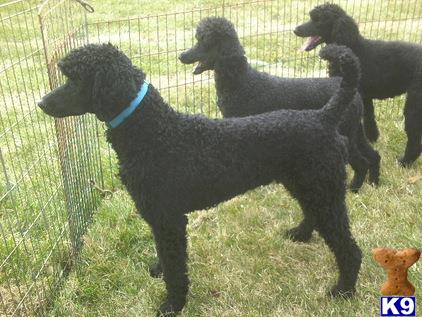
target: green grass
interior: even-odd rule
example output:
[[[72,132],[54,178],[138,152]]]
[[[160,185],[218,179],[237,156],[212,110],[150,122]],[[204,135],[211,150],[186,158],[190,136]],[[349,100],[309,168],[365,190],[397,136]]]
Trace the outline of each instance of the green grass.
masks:
[[[89,194],[88,179],[95,176],[85,172],[87,167],[96,163],[97,149],[103,164],[103,177],[107,189],[121,188],[111,199],[104,200],[89,233],[76,271],[72,273],[52,307],[50,316],[114,316],[125,314],[132,316],[147,316],[153,313],[164,293],[163,282],[148,278],[147,265],[152,262],[154,253],[152,238],[148,228],[134,213],[134,208],[119,182],[115,157],[101,136],[98,147],[86,141],[96,137],[97,130],[86,133],[81,121],[72,121],[62,126],[69,136],[64,169],[69,172],[73,214],[68,218],[53,120],[35,109],[35,101],[50,89],[35,9],[4,21],[0,26],[0,69],[18,63],[0,74],[0,144],[6,170],[0,165],[0,197],[14,185],[19,185],[0,202],[0,259],[6,258],[18,241],[24,241],[0,272],[0,290],[9,312],[32,283],[37,280],[26,307],[30,315],[54,300],[55,284],[64,277],[70,264],[69,255],[72,251],[68,222],[83,226],[90,197],[76,193],[76,182]],[[409,170],[398,168],[395,158],[402,154],[405,141],[402,118],[403,97],[393,101],[377,103],[377,115],[382,134],[377,146],[382,156],[382,185],[378,190],[365,185],[359,195],[348,195],[348,203],[355,235],[366,256],[360,280],[357,300],[331,302],[324,297],[324,291],[335,278],[334,259],[317,235],[309,245],[292,243],[283,238],[283,232],[300,220],[299,208],[281,187],[273,185],[247,193],[206,212],[199,212],[190,216],[190,267],[192,286],[184,316],[208,315],[213,316],[324,315],[365,316],[377,313],[378,290],[383,274],[370,258],[369,249],[379,245],[401,247],[413,245],[421,248],[421,181],[410,185],[408,178],[421,174],[421,159]],[[307,19],[307,13],[318,1],[281,0],[251,5],[225,0],[224,13],[221,1],[156,0],[158,1],[90,1],[97,11],[88,15],[89,42],[112,42],[125,51],[137,65],[144,69],[169,103],[181,111],[219,117],[212,73],[193,78],[190,66],[185,67],[176,59],[179,53],[192,45],[194,29],[200,18],[209,15],[225,15],[235,23],[248,57],[260,69],[284,76],[325,76],[325,66],[315,54],[298,53],[303,39],[296,38],[291,31],[295,25]],[[422,37],[422,9],[417,0],[376,1],[362,0],[359,7],[348,0],[346,9],[356,17],[364,34],[373,38],[398,39],[420,42]],[[45,19],[52,66],[69,48],[83,44],[83,29],[79,28],[71,42],[64,40],[63,33],[72,29],[72,23],[62,24],[65,16],[76,26],[81,19],[76,2],[64,11],[53,10]],[[36,2],[32,0],[0,9],[1,17],[33,7]],[[421,289],[421,268],[412,268],[412,278]],[[103,127],[99,126],[98,134],[103,135]],[[93,127],[90,120],[85,127]],[[59,242],[52,252],[55,241]]]

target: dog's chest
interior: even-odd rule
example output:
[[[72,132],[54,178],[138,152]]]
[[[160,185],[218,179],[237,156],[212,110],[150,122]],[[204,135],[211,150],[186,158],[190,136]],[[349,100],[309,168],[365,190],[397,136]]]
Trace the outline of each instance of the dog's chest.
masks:
[[[137,196],[143,191],[144,187],[142,184],[148,183],[147,182],[148,175],[144,166],[135,160],[130,160],[132,161],[119,162],[119,174],[121,181],[133,198],[136,198],[133,196]]]

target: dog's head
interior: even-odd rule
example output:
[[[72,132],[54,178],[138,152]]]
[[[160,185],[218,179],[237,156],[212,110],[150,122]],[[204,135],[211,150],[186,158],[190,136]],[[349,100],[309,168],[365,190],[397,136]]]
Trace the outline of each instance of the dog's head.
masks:
[[[137,81],[135,69],[128,57],[111,44],[91,44],[72,50],[68,55],[59,61],[58,66],[67,79],[65,84],[55,89],[43,97],[38,104],[41,109],[46,113],[55,117],[63,117],[81,115],[87,113],[93,113],[102,121],[108,121],[121,112],[137,94],[136,80]]]
[[[307,41],[303,45],[302,50],[308,51],[312,50],[322,43],[333,43],[342,45],[351,46],[359,39],[359,32],[357,24],[352,17],[348,16],[344,10],[336,4],[327,4],[317,6],[309,12],[310,20],[302,25],[297,26],[293,33],[300,37],[308,37]]]
[[[209,17],[200,21],[197,27],[195,38],[196,37],[197,42],[193,47],[182,53],[179,57],[180,61],[185,64],[192,64],[198,62],[193,74],[200,74],[207,70],[213,70],[215,65],[219,58],[225,57],[240,56],[244,56],[244,51],[240,43],[235,29],[232,23],[228,20],[222,17]]]

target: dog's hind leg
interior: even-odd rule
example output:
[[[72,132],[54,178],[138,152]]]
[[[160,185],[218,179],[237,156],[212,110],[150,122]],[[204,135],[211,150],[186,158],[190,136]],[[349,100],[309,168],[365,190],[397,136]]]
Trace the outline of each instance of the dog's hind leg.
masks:
[[[187,268],[187,242],[186,233],[187,219],[185,215],[181,215],[167,219],[160,223],[152,226],[159,256],[160,261],[163,272],[163,276],[166,286],[167,293],[165,301],[160,306],[157,316],[169,316],[180,311],[185,305],[189,284]]]
[[[323,208],[327,210],[315,210],[319,215],[317,221],[316,228],[334,254],[339,271],[339,276],[337,284],[328,292],[332,296],[341,296],[348,297],[353,295],[355,291],[355,287],[361,264],[362,254],[353,237],[350,231],[346,207],[344,201],[336,197],[325,197],[332,200]],[[319,200],[324,199],[324,197],[318,197]]]
[[[405,129],[407,136],[407,142],[405,152],[403,157],[399,161],[402,166],[408,166],[414,162],[420,155],[422,146],[421,142],[422,140],[422,83],[417,86],[408,91],[404,112],[405,120]]]
[[[375,119],[375,117],[373,101],[371,98],[365,98],[363,99],[364,107],[364,123],[365,133],[367,137],[370,142],[376,142],[379,136],[379,132]]]
[[[335,256],[339,272],[339,279],[337,284],[331,289],[330,294],[334,296],[349,296],[353,294],[355,290],[355,285],[360,267],[361,263],[361,252],[350,232],[347,211],[344,200],[345,196],[345,189],[344,180],[346,176],[343,162],[338,164],[337,173],[331,173],[333,168],[323,164],[315,173],[314,180],[306,182],[306,177],[297,178],[301,183],[294,186],[286,187],[299,202],[302,208],[304,215],[310,215],[315,222],[315,228],[323,238]]]

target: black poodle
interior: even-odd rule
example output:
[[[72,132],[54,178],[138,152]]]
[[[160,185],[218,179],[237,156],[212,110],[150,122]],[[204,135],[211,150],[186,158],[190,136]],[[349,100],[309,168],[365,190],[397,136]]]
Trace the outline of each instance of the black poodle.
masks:
[[[198,63],[193,74],[199,74],[206,70],[214,70],[216,87],[218,99],[218,106],[224,117],[240,117],[282,109],[316,109],[321,108],[338,88],[341,78],[321,78],[305,79],[281,78],[257,71],[248,64],[244,50],[240,43],[235,29],[232,23],[223,17],[209,17],[200,21],[196,33],[197,42],[194,47],[182,53],[179,58],[184,64]],[[378,185],[379,175],[380,156],[372,147],[366,139],[361,122],[363,108],[361,97],[357,94],[353,101],[352,106],[348,108],[340,122],[340,133],[349,138],[349,162],[354,170],[355,174],[350,186],[352,191],[357,191],[362,186],[369,168],[369,182]]]
[[[422,132],[422,46],[405,42],[372,40],[366,39],[360,34],[357,24],[342,8],[334,4],[326,4],[315,7],[310,13],[310,21],[299,26],[294,30],[295,34],[301,37],[310,37],[304,45],[303,49],[307,51],[311,50],[322,43],[334,43],[347,46],[353,50],[360,60],[362,69],[362,77],[360,85],[360,92],[364,101],[364,124],[366,134],[371,141],[376,141],[379,134],[375,119],[372,99],[384,99],[407,93],[407,98],[404,111],[405,121],[405,129],[407,136],[407,143],[404,155],[399,161],[404,167],[412,164],[419,156],[421,152]],[[335,63],[330,66],[330,75],[339,75],[339,70]]]
[[[57,64],[68,81],[42,98],[38,105],[44,112],[55,117],[62,117],[94,113],[100,121],[108,123],[107,137],[118,155],[121,179],[133,199],[140,214],[151,227],[155,239],[159,260],[150,273],[155,276],[162,271],[168,295],[156,315],[161,316],[180,311],[185,304],[188,290],[186,214],[195,210],[208,208],[258,186],[276,182],[282,183],[302,207],[304,219],[300,226],[292,230],[299,241],[305,239],[315,227],[334,253],[339,271],[339,280],[329,293],[334,296],[349,296],[353,294],[361,261],[361,252],[351,234],[345,202],[345,161],[348,157],[344,138],[337,133],[339,119],[354,97],[359,79],[358,59],[346,47],[330,46],[321,52],[322,57],[329,60],[338,59],[344,72],[344,78],[339,88],[325,106],[318,110],[303,111],[283,110],[249,117],[214,120],[197,115],[188,115],[176,112],[164,101],[157,90],[145,81],[145,74],[139,69],[120,51],[110,44],[96,45],[92,44],[74,50]]]

